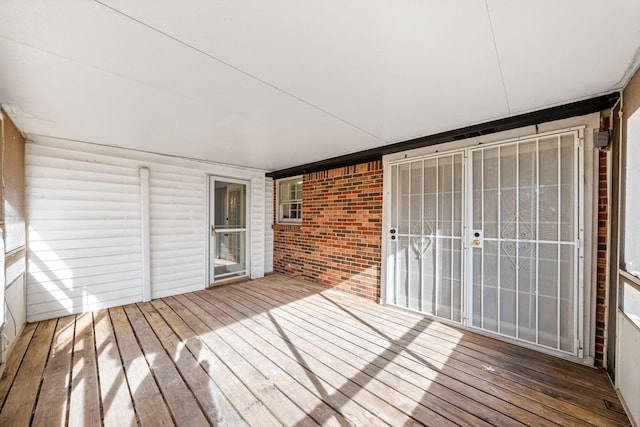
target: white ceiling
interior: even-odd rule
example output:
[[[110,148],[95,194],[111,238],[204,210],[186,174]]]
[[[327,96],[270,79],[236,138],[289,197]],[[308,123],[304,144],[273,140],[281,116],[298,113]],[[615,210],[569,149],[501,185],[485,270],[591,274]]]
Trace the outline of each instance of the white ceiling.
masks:
[[[272,171],[594,96],[622,88],[640,62],[640,0],[404,0],[343,0],[339,1],[263,0],[132,1],[128,0],[0,0],[0,102],[28,138],[37,141],[40,135],[111,145],[258,168]]]

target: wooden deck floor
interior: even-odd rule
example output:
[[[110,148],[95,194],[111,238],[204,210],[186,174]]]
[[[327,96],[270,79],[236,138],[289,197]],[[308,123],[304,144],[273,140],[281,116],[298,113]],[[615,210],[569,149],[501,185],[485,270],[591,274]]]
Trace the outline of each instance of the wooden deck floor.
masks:
[[[558,425],[630,425],[626,416],[615,409],[620,405],[605,373],[441,324],[412,313],[381,306],[274,274],[256,281],[27,325],[0,379],[0,425],[187,425],[362,425]]]

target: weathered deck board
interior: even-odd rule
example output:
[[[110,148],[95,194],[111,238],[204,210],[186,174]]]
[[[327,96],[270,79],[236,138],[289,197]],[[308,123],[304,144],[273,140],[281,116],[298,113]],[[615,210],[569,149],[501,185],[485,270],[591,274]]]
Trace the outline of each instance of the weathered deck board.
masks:
[[[249,364],[230,346],[222,340],[214,333],[210,333],[211,329],[202,319],[207,317],[206,313],[200,310],[192,312],[180,302],[181,296],[173,298],[167,298],[167,303],[181,318],[185,320],[201,338],[203,342],[220,360],[250,391],[280,422],[286,425],[296,424],[299,420],[305,417],[304,413],[276,388],[272,385],[270,381]],[[275,419],[273,424],[279,424]]]
[[[168,356],[159,342],[152,329],[144,319],[138,307],[130,305],[125,306],[125,310],[134,329],[149,365],[153,371],[163,395],[177,425],[192,427],[207,426],[209,422],[203,413],[190,389],[184,382],[172,360]]]
[[[382,414],[384,420],[388,422],[401,417],[424,423],[432,422],[442,425],[452,424],[456,422],[472,423],[470,419],[466,420],[460,416],[467,413],[460,411],[452,413],[446,411],[448,403],[439,399],[430,404],[445,410],[446,416],[431,410],[426,406],[415,403],[420,401],[419,397],[416,401],[397,389],[409,388],[411,384],[405,384],[401,387],[379,379],[377,374],[382,373],[364,362],[355,364],[348,361],[359,361],[356,355],[342,351],[329,340],[323,340],[317,336],[296,328],[277,315],[277,309],[264,314],[265,310],[261,306],[252,304],[245,298],[241,298],[237,303],[236,307],[243,304],[254,311],[247,312],[249,316],[261,319],[260,325],[265,327],[275,334],[283,335],[292,346],[306,353],[307,357],[311,357],[342,374],[346,378],[351,378],[355,384],[372,392],[376,399],[381,399],[386,407],[399,409],[402,414]],[[229,303],[233,297],[228,291],[224,303]],[[481,425],[481,421],[475,417],[473,424]],[[368,405],[376,402],[372,400]]]
[[[162,301],[154,301],[153,305],[160,310],[162,309],[163,316],[193,354],[197,354],[209,375],[232,403],[242,418],[252,425],[278,425],[276,418],[272,415],[262,402],[257,399],[246,386],[211,350],[204,341],[204,337],[201,337],[191,329],[189,325],[165,302],[173,303],[172,298],[167,298]],[[195,316],[188,319],[195,320]]]
[[[75,316],[68,316],[58,319],[48,361],[43,375],[42,390],[38,398],[37,404],[32,423],[35,426],[65,426],[67,419],[68,392],[71,376],[71,360],[75,329]]]
[[[137,425],[133,402],[130,394],[112,326],[108,310],[103,310],[95,313],[94,318],[96,346],[96,350],[98,361],[98,369],[100,377],[100,386],[104,416],[103,421],[105,426],[132,426]]]
[[[284,276],[272,275],[264,279],[33,324],[26,326],[5,366],[0,383],[0,425],[226,425],[230,426],[253,425],[363,425],[566,425],[629,426],[629,419],[605,407],[604,400],[618,402],[606,376],[600,371],[446,325],[411,312],[383,306]]]
[[[101,424],[101,406],[98,381],[92,313],[84,313],[76,316],[76,326],[72,365],[71,392],[69,406],[69,425],[95,426]]]
[[[4,405],[10,389],[12,387],[14,379],[23,360],[24,356],[37,327],[38,323],[32,323],[25,326],[21,334],[16,341],[12,352],[15,356],[10,357],[7,361],[0,378],[0,409]]]
[[[430,333],[414,334],[417,329],[415,324],[411,325],[411,335],[417,337],[416,341],[404,339],[399,335],[407,329],[395,332],[389,326],[390,320],[383,319],[383,324],[379,315],[371,316],[359,311],[358,316],[363,322],[357,323],[363,334],[369,334],[365,342],[379,342],[381,346],[387,345],[389,341],[382,340],[370,333],[373,329],[385,329],[398,344],[394,350],[399,355],[409,350],[414,350],[418,354],[427,355],[427,359],[436,364],[447,365],[441,371],[441,375],[459,378],[461,382],[476,386],[481,390],[491,390],[493,395],[499,396],[506,391],[509,402],[517,403],[535,413],[547,414],[550,421],[561,421],[565,423],[587,422],[599,424],[611,420],[624,422],[625,417],[604,407],[601,394],[594,399],[594,394],[573,384],[564,387],[571,387],[570,392],[564,393],[552,385],[541,389],[540,382],[526,375],[513,374],[509,369],[515,367],[516,372],[521,371],[518,364],[502,364],[478,349],[467,354],[452,350],[457,347],[441,346],[442,338],[430,339]],[[334,309],[329,315],[320,315],[326,308],[316,297],[298,301],[293,311],[301,305],[308,305],[304,311],[316,314],[304,321],[310,324],[317,323],[321,326],[326,325],[331,321],[340,320],[338,328],[332,328],[332,334],[339,336],[341,329],[349,329],[349,319],[355,311],[348,315],[332,305],[327,306]],[[271,289],[264,289],[262,293],[255,293],[253,289],[243,288],[243,292],[254,293],[250,299],[263,299],[268,293],[277,305],[290,302],[291,295],[274,294]],[[448,387],[461,390],[460,384],[442,383]],[[498,408],[495,402],[484,402],[488,407]],[[593,409],[601,407],[600,415]],[[506,407],[500,409],[513,415]],[[536,371],[531,371],[533,378],[537,377]],[[558,410],[549,412],[547,408],[554,408]],[[553,363],[566,362],[552,360]],[[504,375],[509,380],[501,380]],[[468,402],[460,402],[464,406]]]
[[[224,322],[249,344],[253,347],[256,352],[267,357],[277,365],[293,379],[303,386],[317,398],[315,407],[309,412],[310,416],[321,424],[331,425],[335,416],[337,422],[344,426],[341,420],[343,417],[357,421],[359,425],[377,425],[375,420],[381,421],[364,408],[356,404],[349,396],[342,393],[320,377],[321,371],[328,371],[328,368],[311,371],[305,361],[296,350],[288,346],[278,337],[271,337],[267,335],[262,335],[256,332],[253,321],[240,314],[236,317],[230,316],[213,307],[215,305],[207,302],[207,311],[215,313],[218,318],[224,317],[230,321]],[[333,408],[337,408],[343,416],[334,414]],[[325,409],[326,404],[330,409]],[[224,314],[218,317],[218,313]]]
[[[27,349],[23,360],[15,377],[9,393],[0,413],[0,425],[11,425],[15,426],[28,425],[39,394],[41,379],[48,356],[57,320],[50,320],[38,324],[32,339]]]
[[[402,356],[391,348],[393,344],[386,341],[385,345],[377,345],[371,341],[362,340],[356,335],[351,335],[338,328],[330,328],[331,332],[324,330],[325,323],[321,323],[316,326],[312,317],[298,318],[274,308],[274,313],[286,329],[301,337],[306,335],[315,336],[324,340],[323,346],[334,349],[334,353],[358,369],[382,381],[415,401],[427,406],[440,408],[457,423],[483,425],[483,423],[504,425],[513,421],[514,413],[520,411],[518,407],[500,400],[485,392],[481,388],[464,390],[464,395],[457,391],[464,389],[465,383],[443,380],[437,369],[430,368],[428,363],[416,363],[410,360],[406,363],[402,363]],[[366,364],[357,362],[370,360],[372,356],[376,356]],[[235,301],[240,302],[248,299],[241,297]],[[503,414],[499,410],[509,413],[510,417]],[[525,413],[524,417],[529,418],[531,414]],[[544,420],[538,420],[539,424],[544,424]],[[481,400],[482,404],[478,403],[475,399]],[[235,299],[232,295],[229,299]]]
[[[214,381],[209,377],[200,360],[199,352],[194,353],[190,351],[191,346],[185,345],[164,320],[161,315],[151,303],[139,304],[139,306],[145,317],[161,342],[168,355],[173,360],[185,381],[194,394],[210,424],[243,425],[243,420]],[[168,307],[163,307],[168,310]]]
[[[314,425],[322,422],[326,425],[343,425],[348,424],[341,415],[322,402],[318,412],[324,415],[321,419],[315,419],[310,412],[317,408],[318,399],[298,383],[285,371],[260,352],[253,348],[242,339],[241,335],[234,333],[232,327],[232,319],[225,316],[207,301],[183,296],[178,296],[177,298],[182,304],[196,315],[200,314],[200,318],[223,340],[232,347],[265,378],[284,394],[285,393],[292,402],[298,406],[299,420],[295,420],[295,425],[309,424]],[[315,421],[308,423],[307,417],[311,417]],[[217,320],[222,317],[223,321]]]
[[[123,362],[128,384],[133,400],[138,422],[143,426],[167,426],[174,425],[170,412],[159,389],[156,379],[146,361],[143,351],[140,347],[128,318],[123,307],[109,309],[121,357]]]

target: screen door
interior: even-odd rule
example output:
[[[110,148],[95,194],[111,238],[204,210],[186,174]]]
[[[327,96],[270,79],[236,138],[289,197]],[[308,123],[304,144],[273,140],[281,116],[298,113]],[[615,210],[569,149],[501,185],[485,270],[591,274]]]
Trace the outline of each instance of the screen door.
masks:
[[[473,234],[471,247],[472,325],[482,329],[570,353],[575,353],[577,318],[577,275],[578,233],[577,140],[575,132],[473,150],[470,155],[471,167],[471,225]]]
[[[211,284],[224,280],[247,275],[246,256],[247,246],[247,222],[246,183],[222,178],[210,177],[210,248],[209,252],[210,280]]]
[[[386,271],[389,288],[388,301],[393,304],[457,322],[495,334],[505,336],[562,352],[577,354],[579,350],[579,235],[578,210],[580,190],[578,183],[579,152],[577,130],[564,133],[485,146],[392,163],[389,168],[388,222]]]
[[[389,273],[395,283],[393,297],[394,304],[459,322],[462,318],[463,199],[463,152],[397,164],[391,167],[391,221],[393,225],[389,231],[391,260]]]

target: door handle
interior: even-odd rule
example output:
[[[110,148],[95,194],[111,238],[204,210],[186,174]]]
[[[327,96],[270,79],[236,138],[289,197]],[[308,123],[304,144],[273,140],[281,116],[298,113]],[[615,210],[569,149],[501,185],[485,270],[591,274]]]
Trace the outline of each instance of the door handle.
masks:
[[[214,225],[211,225],[211,236],[214,236],[216,232]]]

